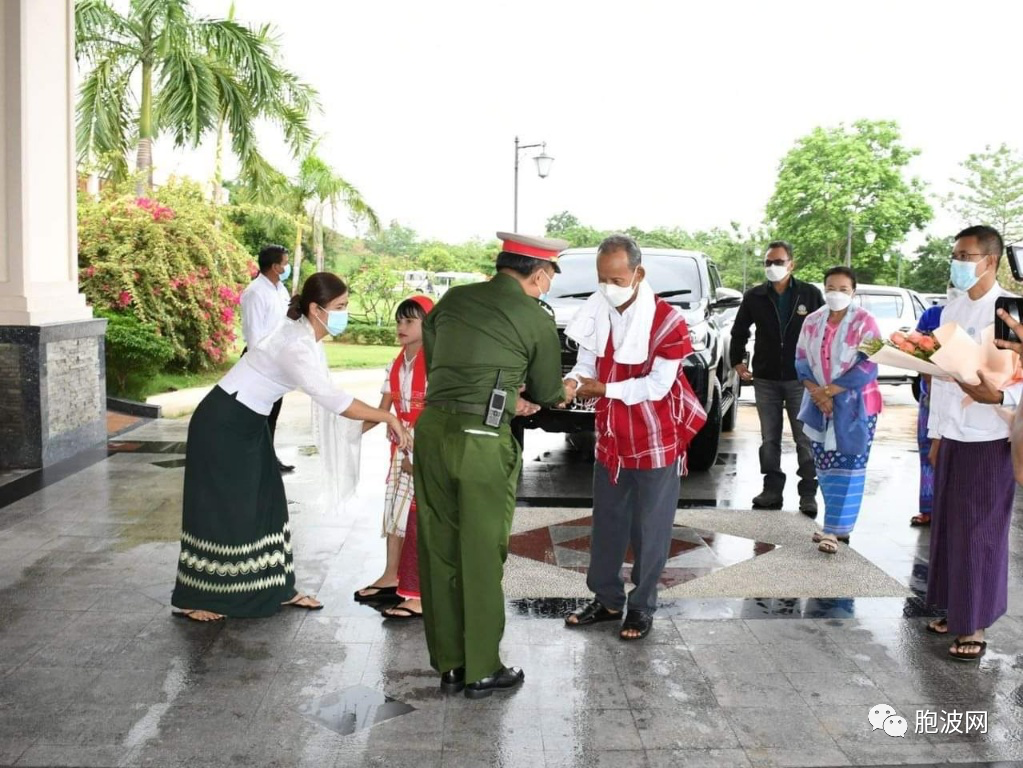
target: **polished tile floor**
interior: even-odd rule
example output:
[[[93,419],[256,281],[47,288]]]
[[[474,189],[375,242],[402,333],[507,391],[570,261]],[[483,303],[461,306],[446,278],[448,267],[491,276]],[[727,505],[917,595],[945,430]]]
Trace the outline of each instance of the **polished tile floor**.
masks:
[[[441,693],[427,662],[420,624],[383,622],[372,609],[353,603],[352,591],[377,576],[384,558],[379,526],[385,444],[376,431],[367,437],[361,495],[340,511],[322,507],[319,460],[301,449],[309,443],[307,402],[298,396],[287,402],[279,442],[283,457],[300,468],[287,479],[300,585],[325,601],[324,612],[284,611],[274,618],[203,626],[170,617],[168,602],[176,562],[185,420],[161,420],[137,427],[71,466],[11,478],[0,486],[0,766],[552,766],[804,766],[972,763],[1023,760],[1023,598],[1023,537],[1017,523],[1012,534],[1010,613],[991,630],[988,654],[978,665],[958,664],[946,658],[947,641],[923,631],[928,611],[918,596],[926,577],[927,534],[908,528],[916,476],[906,392],[888,392],[887,431],[871,463],[870,496],[852,548],[905,589],[899,597],[793,595],[763,599],[768,584],[752,584],[743,596],[665,599],[651,636],[641,643],[621,643],[613,626],[566,630],[560,616],[579,603],[579,597],[519,596],[509,600],[503,656],[526,671],[526,684],[515,693],[475,702]],[[790,543],[769,551],[777,536],[765,527],[761,538],[678,525],[674,565],[689,585],[778,556]],[[684,481],[680,506],[718,506],[741,513],[757,486],[755,416],[747,403],[718,468]],[[588,466],[563,450],[559,437],[530,434],[521,502],[525,510],[560,494],[567,508],[586,494]],[[586,509],[512,542],[512,553],[575,578],[585,563]],[[806,566],[825,595],[830,561],[823,557]]]

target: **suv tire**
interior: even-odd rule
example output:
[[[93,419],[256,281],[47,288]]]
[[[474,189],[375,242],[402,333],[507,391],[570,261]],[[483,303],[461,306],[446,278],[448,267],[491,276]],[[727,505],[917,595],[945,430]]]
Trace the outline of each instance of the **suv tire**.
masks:
[[[721,390],[719,382],[714,378],[714,392],[711,405],[707,415],[707,422],[693,440],[689,447],[687,457],[687,466],[690,471],[707,471],[716,464],[722,426],[721,401]]]

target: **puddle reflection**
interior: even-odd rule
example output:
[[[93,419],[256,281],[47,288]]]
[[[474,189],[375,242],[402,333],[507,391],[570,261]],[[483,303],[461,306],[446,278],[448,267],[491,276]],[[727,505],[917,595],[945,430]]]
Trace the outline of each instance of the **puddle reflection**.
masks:
[[[341,735],[349,735],[387,720],[413,712],[415,708],[377,691],[361,686],[354,686],[341,691],[325,695],[299,708],[299,711]]]

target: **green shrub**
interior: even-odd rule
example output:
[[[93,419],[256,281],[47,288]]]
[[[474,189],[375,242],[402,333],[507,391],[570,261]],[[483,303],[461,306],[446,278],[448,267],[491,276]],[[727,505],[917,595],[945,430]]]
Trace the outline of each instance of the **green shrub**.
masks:
[[[397,344],[395,327],[393,323],[380,326],[375,324],[355,321],[350,323],[344,334],[338,339],[341,343],[376,346],[393,346]]]
[[[160,336],[156,325],[141,322],[132,315],[98,311],[98,315],[108,320],[105,343],[105,354],[108,392],[116,396],[138,399],[147,381],[162,371],[174,356],[174,348],[168,340]]]
[[[79,276],[82,290],[95,310],[132,315],[142,323],[152,324],[173,349],[172,367],[189,371],[206,370],[223,362],[234,346],[237,308],[242,290],[257,269],[244,248],[233,235],[234,227],[204,196],[197,183],[173,181],[153,192],[150,198],[137,198],[125,188],[110,187],[97,202],[83,195],[78,204]]]

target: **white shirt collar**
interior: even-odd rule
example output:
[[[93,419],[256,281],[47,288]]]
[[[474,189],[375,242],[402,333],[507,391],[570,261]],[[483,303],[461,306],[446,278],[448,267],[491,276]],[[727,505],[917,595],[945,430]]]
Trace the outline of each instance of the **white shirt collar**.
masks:
[[[971,302],[978,303],[996,300],[1002,293],[1002,288],[996,280],[988,291],[978,299],[975,300],[970,297],[968,293],[964,294]]]

